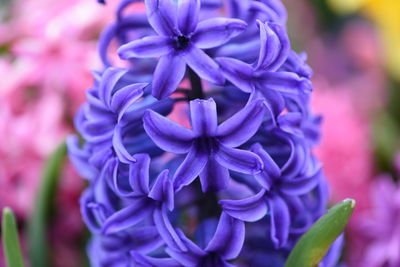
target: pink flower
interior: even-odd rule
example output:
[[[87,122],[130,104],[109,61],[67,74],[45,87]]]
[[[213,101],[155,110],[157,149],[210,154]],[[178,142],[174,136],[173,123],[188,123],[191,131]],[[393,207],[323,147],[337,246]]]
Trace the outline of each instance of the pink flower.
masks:
[[[105,7],[99,5],[94,1],[64,0],[57,1],[47,0],[14,0],[11,5],[9,20],[0,24],[0,46],[9,48],[6,54],[0,54],[0,71],[2,78],[0,82],[0,135],[2,142],[0,148],[0,207],[9,206],[15,210],[21,226],[25,228],[25,224],[33,209],[44,163],[58,144],[62,142],[68,134],[73,131],[72,116],[83,101],[86,89],[92,84],[90,69],[100,68],[99,62],[95,59],[96,44],[100,31],[111,18],[114,7],[112,1]],[[52,255],[58,255],[63,261],[53,262],[52,266],[80,266],[78,246],[83,230],[79,211],[78,200],[83,184],[76,174],[67,166],[61,180],[57,201],[60,208],[51,226],[50,235]]]
[[[374,174],[374,164],[371,144],[370,121],[360,114],[354,106],[352,99],[348,91],[340,90],[334,90],[316,91],[314,105],[316,111],[324,116],[324,120],[322,124],[322,143],[316,152],[321,159],[332,190],[332,199],[334,203],[346,198],[354,198],[357,202],[357,208],[352,218],[354,218],[369,205],[369,201],[365,193]],[[321,82],[316,81],[316,88],[324,87]]]

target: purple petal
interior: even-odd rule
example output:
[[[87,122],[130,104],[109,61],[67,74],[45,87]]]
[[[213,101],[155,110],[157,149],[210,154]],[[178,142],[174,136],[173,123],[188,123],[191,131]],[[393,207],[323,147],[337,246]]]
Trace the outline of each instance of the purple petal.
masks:
[[[243,91],[249,93],[253,92],[255,87],[254,86],[252,79],[253,72],[253,68],[248,64],[236,59],[224,57],[220,57],[215,59],[215,60],[219,65],[225,78],[237,87]]]
[[[258,130],[262,122],[266,109],[263,103],[263,100],[259,99],[251,102],[241,110],[221,124],[218,128],[217,134],[219,141],[225,145],[229,146],[236,147],[241,145],[251,138]]]
[[[147,196],[149,192],[149,175],[150,159],[149,155],[145,154],[137,154],[135,155],[136,161],[136,163],[134,163],[130,164],[129,171],[129,182],[132,188],[135,195]]]
[[[168,37],[158,36],[148,36],[141,39],[133,41],[123,45],[118,49],[118,54],[121,59],[141,58],[158,57],[165,55],[173,51],[172,39]]]
[[[307,147],[303,144],[299,143],[295,143],[290,139],[288,139],[291,149],[291,153],[288,160],[287,161],[281,169],[282,173],[282,176],[289,177],[287,178],[296,177],[305,165],[306,160],[309,159],[309,154],[310,152]]]
[[[263,15],[261,20],[264,21],[272,21],[277,22],[283,24],[285,24],[287,20],[287,12],[285,7],[281,0],[263,0],[259,2],[253,1],[252,2],[252,6],[253,8],[256,4],[260,4],[257,6],[261,6],[262,4],[266,8],[262,8],[258,7],[261,9],[259,15]]]
[[[228,169],[222,166],[214,159],[210,157],[206,165],[200,174],[200,179],[203,192],[216,192],[224,189],[228,186],[229,178],[230,178]]]
[[[84,138],[86,142],[96,143],[107,142],[112,139],[112,138],[114,134],[114,124],[111,120],[110,118],[104,117],[103,120],[99,119],[93,120],[88,120],[82,123],[81,126],[81,133]]]
[[[223,200],[219,201],[220,205],[222,206],[223,210],[231,216],[240,220],[248,222],[254,222],[259,220],[263,218],[267,213],[267,207],[266,202],[264,197],[265,195],[265,190],[261,190],[260,192],[255,195],[245,199],[239,200]]]
[[[301,113],[297,112],[288,112],[288,113],[280,115],[278,118],[278,123],[280,128],[285,131],[292,134],[297,135],[302,137],[303,135],[303,131],[302,133],[301,128],[303,121],[303,117]]]
[[[227,2],[226,1],[227,8],[227,12],[229,15],[229,17],[240,18],[244,18],[248,15],[248,11],[250,4],[251,1],[235,0],[231,0]]]
[[[159,233],[167,245],[174,250],[187,251],[187,249],[185,245],[178,236],[171,224],[167,215],[166,209],[163,207],[159,208],[154,209],[153,217],[155,225],[157,228]]]
[[[162,149],[169,152],[176,153],[184,153],[188,152],[193,142],[194,137],[193,132],[186,128],[169,120],[166,118],[153,111],[150,110],[145,113],[143,121],[144,121],[144,128],[146,132],[156,145]]]
[[[187,249],[187,251],[181,251],[168,248],[165,250],[167,253],[169,255],[180,263],[185,266],[197,266],[202,258],[208,254],[200,248],[198,246],[185,236],[183,232],[179,229],[177,229],[176,232],[181,240],[183,242]]]
[[[279,195],[273,194],[268,199],[269,208],[270,212],[271,220],[271,238],[274,244],[277,249],[283,247],[286,243],[288,239],[289,234],[290,220],[290,215],[287,204],[285,202]]]
[[[176,31],[177,27],[177,19],[176,21],[177,14],[176,5],[170,0],[145,0],[145,5],[147,13],[149,23],[158,34],[162,35],[169,36],[173,35]]]
[[[105,67],[109,67],[112,65],[108,57],[108,49],[112,41],[116,34],[117,24],[115,23],[116,24],[111,24],[107,27],[104,29],[99,38],[98,44],[99,52],[99,56],[102,61],[102,62]]]
[[[274,181],[275,180],[281,176],[281,172],[279,167],[271,157],[263,148],[258,142],[257,144],[255,144],[251,147],[251,151],[255,153],[260,157],[263,162],[264,167],[263,168],[263,169],[259,174],[255,175],[255,177],[262,187],[268,190],[269,190]]]
[[[212,83],[223,85],[225,80],[217,63],[209,56],[205,52],[198,48],[193,45],[188,52],[188,53],[184,55],[186,62],[194,72],[202,78]]]
[[[155,98],[160,99],[167,98],[170,94],[174,92],[183,78],[186,70],[186,64],[182,57],[173,55],[174,54],[168,54],[160,58],[154,73],[152,87],[152,94]]]
[[[188,35],[195,31],[198,21],[199,17],[200,5],[200,0],[179,0],[178,3],[178,22],[179,28],[182,34],[187,35]]]
[[[224,44],[241,33],[246,29],[247,25],[244,21],[238,19],[222,18],[212,18],[200,22],[197,27],[196,31],[192,38],[198,48],[207,49],[216,47],[220,46]]]
[[[269,72],[267,73],[262,73],[258,74],[257,80],[258,86],[256,87],[262,88],[266,88],[277,91],[281,93],[292,95],[298,95],[312,91],[312,84],[308,79],[299,77],[297,74],[289,72]]]
[[[283,26],[273,23],[263,23],[259,20],[258,22],[260,29],[260,40],[261,44],[259,57],[256,69],[261,69],[271,71],[276,71],[286,60],[289,54],[290,50],[290,42],[288,38],[287,34]]]
[[[106,220],[103,226],[102,230],[103,234],[111,234],[125,229],[133,226],[140,222],[140,221],[152,211],[152,206],[153,202],[146,198],[140,197],[135,198],[130,205],[116,212]]]
[[[111,106],[112,110],[116,113],[118,113],[118,121],[120,121],[126,110],[133,104],[141,97],[143,96],[143,89],[149,84],[145,83],[140,83],[136,84],[132,84],[124,87],[120,89],[116,92],[114,94],[111,101]]]
[[[100,176],[102,180],[103,179],[106,180],[110,188],[115,192],[117,196],[122,198],[135,196],[135,191],[134,193],[130,185],[127,181],[127,177],[123,174],[121,172],[122,166],[125,164],[121,164],[118,159],[112,159],[114,160],[110,160],[105,164]]]
[[[290,51],[289,55],[285,63],[284,64],[281,69],[285,71],[293,72],[297,73],[300,77],[310,78],[313,74],[313,71],[310,66],[306,64],[307,56],[305,53],[296,54],[298,53],[294,52],[295,51]]]
[[[279,23],[283,25],[286,24],[287,17],[286,10],[284,6],[280,0],[268,0],[260,2],[256,1],[252,1],[251,4],[248,15],[251,20],[249,21],[252,22],[254,21],[250,18],[256,18],[262,21],[271,21]]]
[[[109,68],[103,73],[102,77],[101,82],[100,82],[98,91],[99,97],[107,107],[111,109],[111,99],[113,90],[116,84],[127,71],[123,69],[115,68]]]
[[[111,61],[108,57],[108,50],[112,41],[117,35],[120,31],[128,28],[141,29],[148,29],[150,26],[148,22],[147,16],[144,14],[139,14],[137,13],[132,15],[120,16],[117,22],[109,25],[102,33],[99,39],[98,48],[99,46],[99,55],[106,68],[112,65]],[[124,3],[129,2],[128,0]]]
[[[202,6],[202,8],[207,9],[214,9],[219,8],[223,5],[222,4],[220,0],[202,0],[201,4]]]
[[[173,259],[169,258],[156,258],[144,255],[141,254],[135,251],[131,251],[130,253],[133,264],[133,267],[155,267],[159,266],[168,267],[180,267],[183,266]]]
[[[122,132],[122,127],[118,124],[115,128],[113,137],[112,141],[114,150],[117,155],[118,159],[123,163],[128,164],[135,162],[136,162],[136,160],[127,150],[122,140],[122,135],[121,130]]]
[[[94,232],[98,232],[100,225],[102,225],[105,220],[106,217],[105,208],[102,204],[94,202],[94,200],[93,193],[91,189],[86,189],[82,194],[80,198],[80,209],[82,216],[82,218],[85,223],[90,230]]]
[[[295,196],[307,194],[308,193],[316,187],[318,183],[317,175],[319,175],[319,173],[314,176],[310,177],[294,178],[286,180],[280,185],[280,191],[285,194],[290,195],[295,195]]]
[[[133,250],[144,253],[153,251],[155,249],[161,246],[164,242],[161,238],[155,226],[145,226],[143,227],[138,227],[133,229],[129,231],[131,242],[129,244]]]
[[[164,170],[164,171],[160,173],[153,185],[151,190],[148,196],[153,199],[162,202],[166,204],[168,208],[172,211],[174,207],[174,194],[172,181],[169,178],[169,172],[168,170]]]
[[[216,104],[212,98],[211,99],[205,100],[197,99],[190,102],[191,122],[194,134],[197,136],[211,136],[215,135],[217,128],[217,113]]]
[[[295,216],[303,212],[305,209],[304,203],[302,202],[300,197],[296,196],[286,195],[282,195],[282,197],[286,203],[289,209],[290,214],[291,214]],[[294,228],[290,229],[293,230],[293,229]],[[310,215],[312,214],[311,212]]]
[[[222,212],[216,231],[213,237],[208,245],[205,250],[211,252],[215,252],[222,256],[222,258],[227,259],[231,259],[236,258],[239,254],[242,248],[244,242],[245,234],[245,226],[243,221],[235,219],[224,212]]]
[[[82,147],[80,145],[80,141],[78,136],[74,135],[68,136],[66,141],[67,145],[69,158],[75,168],[78,172],[80,176],[86,179],[91,179],[95,176],[97,172],[95,168],[88,163],[89,157],[91,155],[87,145]]]
[[[196,147],[194,145],[190,150],[185,159],[179,167],[176,172],[174,178],[174,185],[175,191],[178,191],[185,186],[190,184],[201,172],[205,166],[208,160],[208,155]]]
[[[257,174],[262,170],[263,164],[259,156],[253,153],[248,151],[231,148],[224,145],[220,144],[218,151],[215,154],[215,158],[218,163],[227,168],[234,171],[247,174],[253,174],[253,175]]]
[[[251,100],[260,98],[264,98],[265,100],[265,104],[273,117],[274,117],[274,124],[275,122],[275,117],[276,117],[284,110],[285,106],[285,100],[283,96],[279,92],[271,90],[267,88],[261,87],[263,88],[257,87],[257,90],[252,94],[251,99]]]

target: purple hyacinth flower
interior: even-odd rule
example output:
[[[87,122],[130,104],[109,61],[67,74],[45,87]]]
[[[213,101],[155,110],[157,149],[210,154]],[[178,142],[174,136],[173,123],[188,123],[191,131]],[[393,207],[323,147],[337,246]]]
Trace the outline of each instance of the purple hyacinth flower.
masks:
[[[254,222],[259,220],[265,216],[269,212],[271,219],[271,238],[277,249],[285,246],[288,239],[291,220],[291,215],[290,210],[295,210],[300,211],[304,208],[299,196],[306,194],[318,185],[318,177],[320,173],[320,167],[316,167],[304,174],[302,167],[310,164],[302,164],[305,155],[301,153],[293,153],[284,166],[280,168],[263,148],[259,143],[252,146],[252,151],[258,155],[263,161],[264,169],[258,174],[254,176],[262,188],[259,193],[246,199],[238,200],[221,200],[220,202],[225,212],[238,219],[249,222]]]
[[[179,0],[177,6],[173,0],[145,0],[148,19],[150,24],[158,35],[148,36],[142,39],[133,41],[121,46],[118,52],[122,59],[156,57],[160,57],[159,61],[155,70],[152,84],[153,88],[152,92],[153,96],[160,99],[168,97],[177,87],[184,77],[187,64],[199,77],[216,84],[224,84],[224,78],[219,69],[219,67],[213,59],[202,50],[217,47],[222,45],[245,30],[247,24],[239,19],[219,18],[213,18],[204,20],[199,22],[200,4],[200,0]]]
[[[261,44],[258,61],[255,67],[236,59],[224,57],[216,58],[227,80],[246,93],[251,93],[254,98],[264,97],[268,106],[275,116],[279,115],[285,105],[283,96],[288,94],[291,95],[297,95],[311,91],[311,84],[309,80],[305,78],[299,77],[296,73],[283,71],[278,71],[282,66],[288,57],[290,50],[290,43],[286,32],[283,26],[275,23],[263,23],[259,20],[260,34],[260,40]]]
[[[172,247],[185,250],[186,249],[174,231],[170,222],[167,216],[167,208],[172,211],[174,207],[174,194],[172,182],[169,178],[167,170],[163,171],[156,179],[150,190],[149,185],[149,177],[150,157],[145,154],[139,154],[135,155],[137,162],[130,165],[129,174],[129,184],[132,190],[129,194],[125,193],[121,195],[129,204],[106,219],[102,228],[102,232],[107,235],[115,233],[136,225],[143,220],[146,216],[153,215],[155,225],[161,236],[168,245]]]
[[[187,251],[175,250],[168,248],[165,250],[171,257],[184,266],[193,266],[212,267],[216,266],[227,267],[234,267],[227,261],[237,257],[241,250],[244,242],[245,234],[245,226],[243,221],[234,218],[223,212],[221,215],[217,228],[212,238],[206,247],[203,249],[186,237],[181,230],[177,230],[179,237],[188,249]]]
[[[186,158],[177,170],[174,176],[174,186],[177,191],[183,187],[190,184],[199,175],[203,191],[217,191],[226,187],[229,180],[229,170],[250,174],[255,174],[259,173],[262,167],[261,159],[254,153],[236,148],[244,143],[252,137],[261,125],[265,111],[265,107],[261,99],[252,102],[230,118],[218,126],[218,120],[216,108],[216,104],[213,99],[207,100],[195,100],[190,102],[190,108],[192,131],[167,119],[152,111],[148,111],[144,117],[144,127],[147,133],[150,137],[159,147],[168,152],[180,154],[187,154]]]
[[[83,140],[77,136],[68,138],[68,147],[72,162],[89,185],[82,195],[80,203],[82,216],[92,235],[88,250],[92,266],[126,266],[165,267],[198,266],[283,266],[286,258],[301,235],[325,212],[329,196],[326,180],[321,173],[319,163],[311,152],[319,137],[320,118],[311,111],[311,70],[304,55],[292,52],[286,31],[287,12],[280,0],[118,0],[114,20],[103,32],[99,41],[99,54],[104,68],[93,73],[95,80],[92,88],[88,90],[87,101],[76,117],[75,124]],[[340,252],[340,246],[335,245],[322,264],[334,264]],[[125,60],[123,68],[113,68],[116,42],[119,56]],[[182,124],[188,121],[192,126],[187,128]],[[141,82],[151,83],[151,87]]]
[[[98,86],[90,90],[87,95],[88,99],[88,103],[81,108],[81,115],[76,121],[77,128],[87,142],[100,146],[107,149],[113,145],[114,150],[121,161],[127,163],[135,161],[122,144],[121,141],[121,128],[124,123],[123,118],[126,111],[143,96],[143,89],[148,85],[145,83],[138,83],[130,84],[121,88],[117,88],[117,84],[128,71],[117,68],[107,68],[104,72],[100,79]]]

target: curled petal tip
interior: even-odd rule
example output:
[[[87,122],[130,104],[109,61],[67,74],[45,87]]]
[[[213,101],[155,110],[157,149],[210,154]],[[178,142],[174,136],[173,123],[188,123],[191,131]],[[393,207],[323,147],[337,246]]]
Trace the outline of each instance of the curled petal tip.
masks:
[[[312,83],[309,79],[303,78],[300,81],[300,87],[302,91],[303,92],[308,93],[312,91],[313,91],[313,87]]]

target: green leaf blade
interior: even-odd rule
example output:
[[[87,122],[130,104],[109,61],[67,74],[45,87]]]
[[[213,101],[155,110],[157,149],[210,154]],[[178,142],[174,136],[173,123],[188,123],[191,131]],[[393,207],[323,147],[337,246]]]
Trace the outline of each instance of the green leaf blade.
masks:
[[[13,211],[9,208],[3,208],[2,223],[2,240],[6,261],[6,265],[9,267],[23,267],[24,265],[23,258],[20,246],[16,221]]]
[[[28,236],[30,260],[33,267],[45,267],[50,266],[49,259],[49,246],[47,238],[47,229],[50,212],[53,207],[55,194],[59,181],[63,165],[67,152],[66,144],[62,142],[49,158],[45,165],[41,182],[38,192],[33,213],[28,226]]]
[[[320,263],[328,251],[330,247],[343,231],[350,218],[355,206],[355,201],[351,199],[346,199],[333,207],[312,226],[300,239],[295,246],[288,258],[285,267],[315,267]]]

